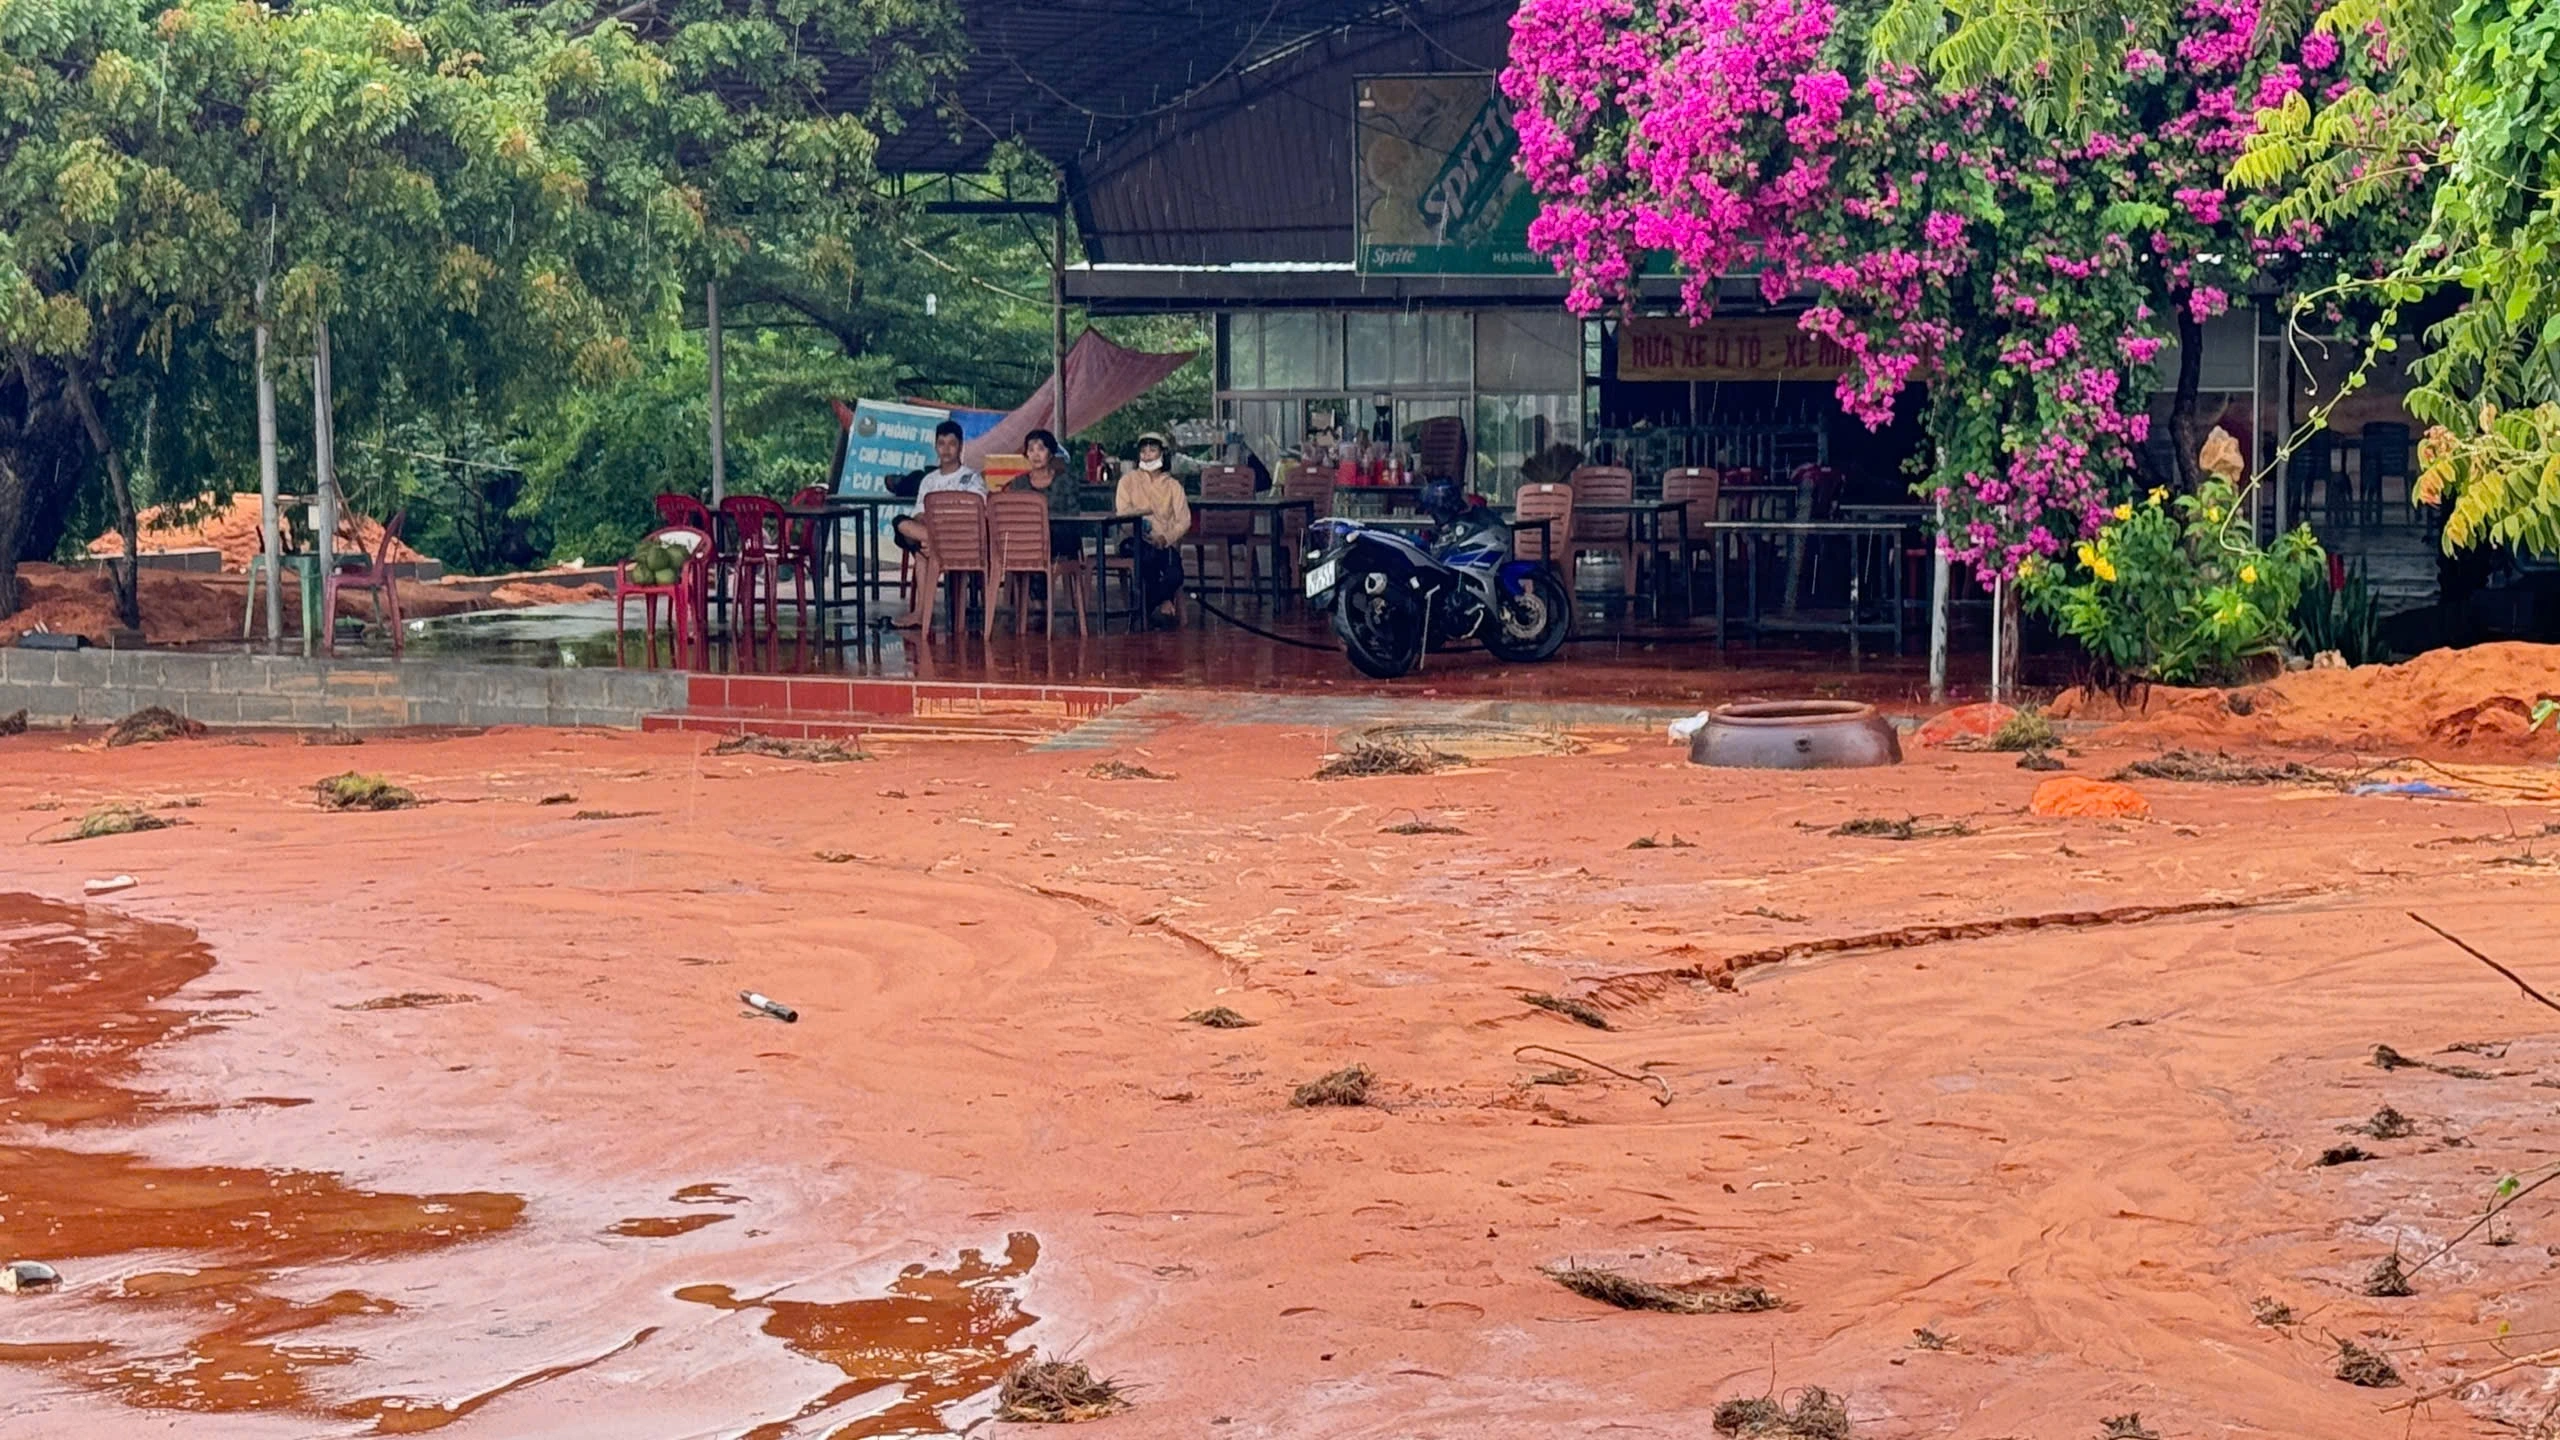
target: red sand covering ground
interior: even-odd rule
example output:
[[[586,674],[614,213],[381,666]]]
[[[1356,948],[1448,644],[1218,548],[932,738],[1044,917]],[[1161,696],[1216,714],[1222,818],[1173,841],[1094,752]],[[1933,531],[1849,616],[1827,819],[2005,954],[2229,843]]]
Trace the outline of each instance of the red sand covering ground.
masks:
[[[234,494],[227,503],[216,504],[210,493],[189,504],[150,507],[137,514],[140,548],[146,554],[177,550],[213,548],[221,552],[223,570],[244,574],[261,549],[261,500],[256,493]],[[343,550],[373,555],[382,539],[382,522],[350,511],[338,517]],[[90,541],[87,550],[92,557],[122,556],[122,537],[112,529]],[[412,563],[426,558],[404,542],[394,542],[388,556],[393,563]],[[299,530],[302,516],[288,516]]]
[[[247,583],[244,576],[213,576],[143,570],[140,575],[145,642],[155,645],[189,644],[239,638]],[[0,620],[0,644],[11,643],[22,633],[39,628],[84,635],[94,644],[104,645],[116,624],[111,581],[103,571],[72,569],[43,564],[21,564],[22,609]],[[568,585],[537,581],[508,581],[483,591],[467,580],[398,581],[404,618],[414,619],[496,608],[518,608],[607,598],[610,589],[594,582]],[[349,590],[340,596],[344,612],[369,618],[374,614],[370,595]],[[298,587],[289,585],[284,593],[283,621],[298,634],[300,605]]]
[[[2263,684],[2227,691],[2151,686],[2125,703],[2104,692],[2066,690],[2047,711],[2055,718],[2107,723],[2113,737],[2176,744],[2255,744],[2361,752],[2444,754],[2485,758],[2549,760],[2560,756],[2560,725],[2530,731],[2530,715],[2539,698],[2560,696],[2560,646],[2504,643],[2426,653],[2401,665],[2295,671]]]
[[[13,1439],[173,1431],[220,1438],[422,1427],[470,1406],[469,1436],[951,1433],[987,1415],[985,1350],[1066,1349],[1130,1386],[1136,1408],[1077,1435],[1287,1437],[1704,1436],[1717,1401],[1818,1384],[1846,1396],[1858,1440],[2077,1440],[2134,1411],[2159,1435],[2433,1440],[2522,1431],[2550,1406],[2548,1367],[2516,1366],[2409,1413],[2382,1410],[2535,1351],[2560,1324],[2560,1210],[2537,1194],[2389,1299],[2361,1293],[2376,1260],[2430,1254],[2560,1145],[2560,1032],[2514,986],[2404,917],[2422,911],[2551,988],[2560,873],[2536,831],[2560,811],[2146,780],[2150,820],[2036,817],[2013,756],[1930,752],[1892,770],[1787,774],[1699,770],[1655,738],[1426,776],[1315,782],[1330,731],[1169,721],[1107,753],[915,744],[842,766],[705,753],[704,737],[517,731],[313,749],[279,737],[102,750],[54,733],[0,740],[0,812],[56,826],[107,800],[170,804],[181,828],[48,847],[0,838],[0,887],[76,899],[85,877],[138,876],[109,906],[200,931],[212,970],[172,1002],[206,1022],[151,1021],[127,1128],[81,1127],[80,1057],[131,1043],[140,1004],[11,1006],[25,1053],[0,1059],[38,1184],[9,1208],[58,1216],[66,1290],[0,1308],[0,1377]],[[1566,1261],[1769,1288],[1784,1308],[1758,1314],[1629,1314],[1564,1291],[1541,1272]],[[318,814],[310,785],[353,764],[445,803],[381,814]],[[1376,1073],[1375,1106],[1292,1109],[1293,1086],[1354,1062]],[[328,1242],[365,1195],[445,1237]],[[2386,1351],[2411,1384],[2370,1391],[2334,1378],[2339,1337]],[[1864,815],[1967,821],[1910,842],[1830,834]],[[2103,738],[2067,763],[2097,778],[2153,747]],[[1528,992],[1594,999],[1608,1031],[1522,1003]],[[72,960],[47,997],[134,973]],[[741,1014],[747,989],[799,1007],[796,1026]],[[2345,1133],[2387,1105],[2410,1120],[2388,1140]],[[1208,1030],[1178,1017],[1222,1004],[1257,1026]],[[898,1375],[927,1397],[874,1421]],[[2296,1325],[2257,1324],[2258,1296],[2289,1304]],[[1104,757],[1174,778],[1097,779]],[[2318,1164],[2351,1137],[2375,1159]],[[2377,1044],[2425,1065],[2377,1069]]]

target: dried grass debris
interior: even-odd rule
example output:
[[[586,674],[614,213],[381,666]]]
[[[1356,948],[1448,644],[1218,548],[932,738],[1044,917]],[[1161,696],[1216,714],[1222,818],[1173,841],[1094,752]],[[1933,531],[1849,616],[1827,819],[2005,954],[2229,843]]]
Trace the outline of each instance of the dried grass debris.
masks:
[[[1521,1000],[1528,1005],[1564,1016],[1590,1028],[1608,1030],[1613,1028],[1605,1013],[1587,1001],[1540,992],[1525,992],[1520,995]]]
[[[721,756],[747,754],[825,764],[866,761],[872,758],[869,754],[833,740],[788,739],[749,732],[733,736],[714,745],[710,753]]]
[[[2372,1267],[2359,1287],[2361,1294],[2378,1298],[2397,1298],[2410,1296],[2414,1293],[2409,1283],[2399,1254],[2395,1252],[2385,1256]]]
[[[320,808],[326,811],[386,811],[413,807],[420,802],[415,793],[380,776],[349,771],[317,781],[313,789]]]
[[[2112,778],[2119,781],[2138,778],[2230,785],[2294,784],[2336,786],[2346,783],[2346,775],[2293,761],[2269,762],[2231,756],[2227,753],[2175,749],[2129,763]]]
[[[1924,823],[1918,816],[1907,816],[1899,821],[1884,817],[1861,817],[1852,819],[1832,828],[1828,833],[1835,837],[1856,838],[1873,838],[1901,841],[1930,838],[1956,838],[1974,834],[1971,825],[1960,819],[1941,823]]]
[[[1252,1028],[1260,1023],[1249,1019],[1229,1007],[1215,1006],[1191,1012],[1181,1017],[1183,1022],[1214,1029],[1231,1029]]]
[[[1037,1350],[1010,1368],[1001,1383],[996,1419],[1017,1423],[1072,1423],[1095,1419],[1126,1408],[1128,1403],[1117,1381],[1094,1375],[1085,1363],[1057,1357],[1044,1357]]]
[[[202,738],[207,732],[207,727],[202,723],[160,706],[149,706],[131,713],[119,720],[109,731],[104,744],[110,748],[180,739]]]
[[[1289,1104],[1298,1108],[1335,1107],[1355,1107],[1369,1104],[1374,1075],[1364,1066],[1354,1064],[1301,1084],[1293,1093]]]
[[[2296,1323],[2296,1315],[2290,1305],[2271,1296],[2262,1295],[2251,1300],[2250,1307],[2254,1323],[2262,1327],[2277,1328],[2288,1327]]]
[[[2365,1388],[2391,1388],[2404,1384],[2403,1379],[2387,1357],[2378,1351],[2358,1344],[2353,1340],[2341,1338],[2335,1369],[2336,1378]]]
[[[29,710],[23,707],[5,716],[0,716],[0,737],[23,735],[28,731]]]
[[[2362,1134],[2380,1140],[2389,1140],[2405,1138],[2415,1133],[2417,1127],[2411,1119],[2391,1106],[2384,1105],[2365,1121],[2346,1128],[2352,1133]]]
[[[1621,1309],[1686,1314],[1721,1313],[1752,1313],[1777,1309],[1781,1301],[1764,1287],[1749,1284],[1737,1286],[1667,1285],[1639,1279],[1603,1267],[1568,1265],[1548,1268],[1545,1273],[1558,1284],[1580,1295]]]
[[[1087,778],[1103,780],[1157,781],[1169,781],[1179,778],[1174,775],[1113,759],[1096,763],[1086,771]]]
[[[1844,1399],[1818,1387],[1809,1386],[1795,1395],[1792,1407],[1779,1398],[1763,1397],[1729,1400],[1718,1405],[1712,1415],[1712,1426],[1718,1434],[1738,1437],[1742,1440],[1847,1440],[1852,1431]]]
[[[1463,763],[1459,757],[1410,745],[1361,740],[1353,742],[1321,764],[1312,777],[1319,780],[1401,775],[1406,776],[1426,775]]]

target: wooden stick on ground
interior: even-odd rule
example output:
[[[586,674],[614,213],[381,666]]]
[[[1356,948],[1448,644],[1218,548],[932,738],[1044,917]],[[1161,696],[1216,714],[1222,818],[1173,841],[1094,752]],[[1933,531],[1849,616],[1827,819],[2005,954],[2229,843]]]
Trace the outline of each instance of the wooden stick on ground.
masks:
[[[1530,1051],[1540,1051],[1590,1066],[1622,1079],[1638,1083],[1648,1083],[1660,1087],[1661,1093],[1656,1099],[1657,1105],[1666,1106],[1672,1103],[1673,1093],[1667,1081],[1656,1075],[1631,1073],[1568,1050],[1541,1044],[1516,1046],[1515,1059]]]
[[[2385,1412],[2408,1409],[2433,1400],[2451,1397],[2473,1384],[2513,1370],[2530,1366],[2560,1364],[2560,1348],[2512,1359],[2495,1367],[2464,1377],[2451,1384],[2418,1394],[2384,1408]]]
[[[2560,1004],[2536,989],[2515,972],[2441,927],[2414,912],[2406,912],[2411,919],[2488,966],[2515,984],[2530,998],[2555,1011],[2560,1011]]]

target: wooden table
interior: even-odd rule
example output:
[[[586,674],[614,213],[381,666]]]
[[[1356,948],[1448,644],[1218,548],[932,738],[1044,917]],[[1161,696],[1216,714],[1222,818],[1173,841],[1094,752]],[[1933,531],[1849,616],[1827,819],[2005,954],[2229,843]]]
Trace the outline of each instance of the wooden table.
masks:
[[[1714,535],[1734,534],[1742,539],[1748,567],[1747,591],[1755,643],[1767,624],[1758,606],[1756,540],[1785,538],[1797,543],[1824,536],[1849,537],[1853,546],[1849,615],[1841,624],[1789,621],[1786,628],[1844,632],[1849,637],[1853,664],[1859,659],[1859,637],[1868,631],[1891,632],[1897,655],[1906,647],[1900,566],[1886,566],[1890,621],[1867,622],[1860,618],[1860,587],[1865,568],[1865,550],[1870,543],[1897,545],[1908,527],[1902,520],[1847,520],[1807,521],[1740,520],[1702,522],[1695,527]],[[1720,647],[1729,639],[1724,546],[1714,546],[1717,638]]]
[[[1284,556],[1283,518],[1289,511],[1302,510],[1306,513],[1306,525],[1311,527],[1315,521],[1316,502],[1311,499],[1270,495],[1247,498],[1219,499],[1191,498],[1188,506],[1196,513],[1245,513],[1248,517],[1268,515],[1271,521],[1266,537],[1271,557],[1271,584],[1275,606],[1281,603],[1287,590],[1294,588],[1283,584]]]

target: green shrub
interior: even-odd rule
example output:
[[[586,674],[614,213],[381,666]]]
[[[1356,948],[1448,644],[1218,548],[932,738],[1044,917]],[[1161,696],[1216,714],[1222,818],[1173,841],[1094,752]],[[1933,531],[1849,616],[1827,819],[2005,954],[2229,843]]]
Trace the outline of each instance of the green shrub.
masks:
[[[2306,525],[2278,538],[2272,546],[2259,547],[2230,483],[2211,478],[2193,495],[2171,498],[2156,488],[2143,502],[2122,504],[2096,538],[2080,543],[2074,563],[2037,563],[2021,577],[2024,600],[2088,652],[2102,682],[2228,683],[2242,678],[2250,660],[2277,655],[2290,635],[2299,598],[2325,566],[2325,556]]]

